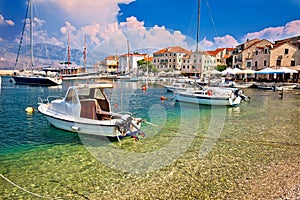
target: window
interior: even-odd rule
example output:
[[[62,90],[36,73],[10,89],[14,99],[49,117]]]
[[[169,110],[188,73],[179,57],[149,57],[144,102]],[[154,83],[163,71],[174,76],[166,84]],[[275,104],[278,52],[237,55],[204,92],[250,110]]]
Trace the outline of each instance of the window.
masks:
[[[267,64],[267,61],[265,59],[264,61],[264,66],[268,65]]]
[[[258,65],[258,62],[256,60],[255,62],[255,67],[259,66]]]
[[[291,66],[296,66],[295,60],[292,60],[291,62]]]
[[[247,62],[246,64],[247,68],[250,68],[251,66],[251,62]]]
[[[276,65],[277,66],[281,66],[281,60],[277,60]]]
[[[288,54],[289,53],[289,49],[285,49],[285,54]]]
[[[268,49],[266,48],[265,47],[264,54],[267,54],[268,53]]]

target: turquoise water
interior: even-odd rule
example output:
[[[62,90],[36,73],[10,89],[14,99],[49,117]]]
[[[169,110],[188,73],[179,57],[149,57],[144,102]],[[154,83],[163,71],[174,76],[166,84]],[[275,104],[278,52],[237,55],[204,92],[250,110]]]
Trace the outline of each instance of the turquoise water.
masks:
[[[266,168],[274,162],[283,162],[298,156],[300,141],[300,99],[299,90],[284,93],[284,98],[280,99],[279,93],[254,89],[248,89],[244,92],[252,98],[250,103],[243,102],[239,107],[221,107],[197,106],[175,102],[172,93],[167,93],[160,83],[148,84],[146,91],[140,90],[145,83],[116,82],[114,90],[108,92],[113,110],[117,112],[130,111],[136,116],[143,118],[155,125],[144,124],[141,129],[146,133],[146,137],[137,142],[130,138],[125,138],[120,142],[105,138],[89,137],[59,130],[49,125],[44,117],[37,111],[38,97],[57,96],[64,96],[68,86],[79,83],[71,81],[66,82],[60,87],[39,87],[17,86],[9,82],[9,77],[2,77],[2,84],[0,100],[0,173],[8,179],[0,177],[0,196],[4,199],[39,199],[43,197],[54,199],[109,199],[113,198],[124,199],[174,198],[178,199],[195,198],[207,199],[224,197],[233,199],[253,194],[241,178],[250,174],[260,174],[260,168]],[[27,114],[24,109],[29,106],[33,106],[36,110],[33,114]],[[159,96],[166,96],[167,100],[161,101]],[[245,184],[245,188],[241,188],[240,183]],[[271,179],[276,182],[276,178]]]

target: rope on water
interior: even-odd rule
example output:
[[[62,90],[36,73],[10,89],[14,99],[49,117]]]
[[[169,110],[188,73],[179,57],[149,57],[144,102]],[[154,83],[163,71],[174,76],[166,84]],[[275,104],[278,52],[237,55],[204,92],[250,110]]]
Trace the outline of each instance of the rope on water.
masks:
[[[1,177],[11,184],[20,189],[32,195],[37,197],[42,198],[52,199],[52,198],[39,195],[29,191],[24,188],[21,187],[10,180],[1,174],[0,175]]]

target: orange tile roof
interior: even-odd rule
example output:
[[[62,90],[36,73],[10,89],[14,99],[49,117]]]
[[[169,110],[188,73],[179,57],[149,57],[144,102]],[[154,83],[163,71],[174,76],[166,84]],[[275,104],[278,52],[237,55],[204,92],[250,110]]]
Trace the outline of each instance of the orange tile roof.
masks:
[[[169,47],[159,50],[158,51],[153,53],[153,54],[157,54],[170,53],[180,53],[191,54],[192,52],[185,49],[179,46],[172,46],[174,47]]]
[[[114,60],[118,57],[116,56],[111,55],[109,56],[108,56],[104,59],[107,60]]]
[[[231,57],[231,55],[227,54],[226,55],[225,54],[223,58],[227,59]]]

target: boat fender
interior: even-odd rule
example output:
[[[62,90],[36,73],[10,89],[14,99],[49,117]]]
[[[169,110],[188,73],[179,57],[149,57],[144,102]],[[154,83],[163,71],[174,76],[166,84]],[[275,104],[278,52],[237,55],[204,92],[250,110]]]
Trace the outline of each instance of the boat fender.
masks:
[[[208,90],[207,93],[209,96],[212,96],[212,90]]]
[[[132,135],[131,138],[133,138],[135,142],[139,141],[139,139],[136,135]]]
[[[76,126],[72,126],[71,129],[74,131],[79,131],[80,129],[80,128]]]
[[[34,112],[34,108],[32,107],[27,107],[25,110],[25,112],[29,113],[33,113]]]
[[[163,100],[167,100],[167,98],[163,96],[161,96],[160,99]]]

